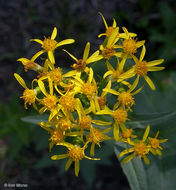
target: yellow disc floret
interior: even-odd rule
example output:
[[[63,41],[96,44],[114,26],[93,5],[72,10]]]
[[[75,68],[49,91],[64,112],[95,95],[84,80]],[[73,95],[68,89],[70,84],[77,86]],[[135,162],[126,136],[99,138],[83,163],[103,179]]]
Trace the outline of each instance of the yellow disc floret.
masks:
[[[115,121],[115,123],[120,124],[122,124],[126,122],[127,119],[128,121],[127,115],[128,117],[126,110],[122,108],[117,109],[113,114],[113,117]]]
[[[77,161],[82,160],[82,159],[84,156],[84,152],[83,148],[80,147],[76,145],[70,149],[67,153],[69,157],[70,157],[72,161]]]
[[[54,51],[56,47],[57,42],[54,40],[49,38],[45,38],[43,42],[42,48],[46,50],[47,51]]]
[[[99,97],[98,98],[98,102],[99,106],[105,106],[106,104],[106,100],[107,102],[106,97],[102,96],[101,96]]]
[[[126,138],[130,138],[132,134],[132,129],[126,129],[121,133],[122,137]]]
[[[96,144],[98,144],[104,140],[105,139],[104,136],[105,136],[101,131],[100,129],[94,128],[90,131],[89,135],[86,136],[87,140],[87,141],[92,142]]]
[[[50,71],[48,74],[51,79],[54,83],[55,84],[59,84],[62,80],[62,69],[58,67],[59,68],[56,68]]]
[[[161,146],[159,145],[160,143],[158,139],[154,138],[151,138],[149,139],[151,147],[155,149]]]
[[[139,155],[140,158],[145,156],[149,151],[150,150],[148,146],[143,142],[138,142],[140,143],[137,143],[134,147],[135,152]]]
[[[129,92],[123,92],[119,95],[118,100],[122,105],[123,106],[131,107],[131,106],[135,104],[134,98],[132,96]]]
[[[81,128],[85,129],[89,129],[91,125],[91,118],[88,116],[85,115],[81,117],[80,124],[79,124]]]
[[[109,37],[112,33],[114,31],[115,27],[108,27],[106,30],[106,36]]]
[[[115,52],[114,48],[110,48],[106,47],[104,48],[102,53],[103,57],[108,59],[113,56]]]
[[[85,69],[86,67],[86,61],[82,59],[79,59],[78,62],[74,63],[71,67],[76,70],[81,71]]]
[[[71,121],[67,118],[65,117],[64,117],[60,119],[59,122],[59,126],[63,131],[70,130],[72,125]]]
[[[51,136],[49,140],[53,141],[54,143],[58,143],[63,141],[65,137],[63,131],[59,128],[57,128],[50,132],[51,134]]]
[[[96,86],[93,84],[89,82],[88,82],[84,83],[84,84],[82,88],[83,95],[84,93],[88,98],[91,97],[96,90]]]
[[[36,94],[35,90],[26,88],[23,93],[23,96],[20,97],[24,99],[24,106],[27,110],[27,108],[26,104],[29,104],[30,105],[34,103],[36,98]]]
[[[123,43],[123,48],[125,53],[129,54],[133,54],[137,52],[136,41],[133,39],[126,39],[128,40],[124,40]]]
[[[59,100],[59,102],[63,107],[65,110],[72,112],[75,110],[76,100],[73,96],[74,95],[70,95],[69,94],[62,96]]]
[[[142,76],[146,75],[148,71],[147,64],[147,62],[145,61],[140,61],[142,62],[138,62],[135,66],[135,70],[137,74],[137,75]]]
[[[56,105],[58,100],[56,96],[54,95],[47,95],[46,97],[42,99],[42,103],[48,110],[52,110]]]

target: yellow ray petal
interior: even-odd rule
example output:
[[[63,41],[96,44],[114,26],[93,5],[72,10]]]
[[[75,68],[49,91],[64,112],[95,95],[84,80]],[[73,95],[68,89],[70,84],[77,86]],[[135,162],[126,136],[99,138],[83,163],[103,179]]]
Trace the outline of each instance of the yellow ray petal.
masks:
[[[118,141],[119,139],[119,125],[118,124],[114,124],[113,127],[113,132],[115,141]]]
[[[128,156],[122,160],[122,164],[125,164],[134,158],[136,154],[134,153]]]
[[[51,159],[54,160],[58,160],[63,159],[69,156],[66,154],[60,154],[62,155],[57,155],[51,156]]]
[[[65,167],[65,171],[67,171],[70,167],[72,163],[72,161],[70,157],[67,162]]]
[[[91,83],[93,79],[93,71],[91,67],[89,71],[89,75],[88,79],[89,83]]]
[[[144,39],[143,41],[138,41],[136,44],[137,49],[138,48],[144,45],[145,41]]]
[[[106,36],[106,33],[102,33],[98,35],[98,39],[99,38],[103,36]]]
[[[42,54],[47,51],[43,50],[42,50],[38,52],[31,58],[31,61],[35,61],[35,59],[36,59]]]
[[[144,75],[144,77],[146,81],[153,91],[154,89],[155,91],[155,86],[150,78],[146,75]]]
[[[94,156],[95,145],[94,141],[91,145],[90,151],[90,155],[93,156]]]
[[[47,95],[47,93],[43,82],[39,79],[38,82],[39,87],[42,92],[46,97]]]
[[[79,161],[75,161],[75,175],[78,176],[79,174]]]
[[[129,153],[134,152],[134,148],[129,148],[124,150],[117,156],[120,158],[125,155]]]
[[[145,45],[143,45],[142,51],[140,57],[140,59],[138,60],[142,61],[145,55],[146,51]]]
[[[48,79],[49,83],[49,89],[50,95],[53,95],[53,86],[52,81],[49,77]]]
[[[148,71],[159,71],[165,69],[165,67],[155,67],[151,66],[153,67],[148,67]]]
[[[164,59],[158,59],[160,60],[156,60],[148,62],[147,61],[147,66],[153,66],[158,65],[164,62]]]
[[[111,71],[115,71],[115,70],[112,66],[108,61],[106,61],[106,65],[108,70]]]
[[[75,42],[75,40],[73,39],[66,39],[62,41],[61,40],[58,44],[57,42],[56,48],[57,47],[64,45],[71,44]]]
[[[113,89],[103,89],[103,91],[116,95],[119,95],[120,93]]]
[[[42,45],[43,45],[43,41],[39,39],[30,39],[30,41],[34,41]]]
[[[16,73],[14,73],[14,76],[21,86],[26,89],[27,87],[25,82],[22,78],[21,76]]]
[[[150,128],[150,126],[148,125],[143,136],[142,141],[145,142],[149,134]]]
[[[90,43],[88,41],[85,47],[83,56],[83,60],[86,61],[88,57],[90,49]]]
[[[117,25],[116,21],[113,17],[113,23],[112,27],[114,27],[114,29]]]
[[[101,126],[107,125],[111,125],[113,123],[111,122],[107,122],[99,120],[92,120],[91,122],[94,124],[99,125],[103,125]]]
[[[58,28],[54,27],[51,37],[51,38],[53,41],[56,37],[57,33],[57,29]]]
[[[100,14],[102,18],[106,29],[108,29],[108,26],[106,21],[104,17],[100,11],[99,14]]]
[[[48,51],[48,55],[49,59],[53,65],[54,63],[55,65],[55,60],[54,56],[53,51]]]
[[[139,76],[137,76],[136,80],[134,82],[128,91],[128,92],[132,92],[136,87],[139,81]]]
[[[107,45],[107,47],[111,47],[112,46],[116,43],[119,38],[118,37],[119,30],[117,27],[112,33],[108,40]]]
[[[77,62],[78,62],[78,59],[68,52],[67,50],[63,49],[63,51],[64,51],[73,59]]]

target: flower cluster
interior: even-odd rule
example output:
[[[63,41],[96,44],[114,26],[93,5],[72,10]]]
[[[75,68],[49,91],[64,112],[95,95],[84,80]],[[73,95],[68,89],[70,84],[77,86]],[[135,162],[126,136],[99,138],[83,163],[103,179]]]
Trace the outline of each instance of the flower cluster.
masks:
[[[132,108],[135,104],[135,95],[143,90],[144,85],[140,86],[139,82],[143,77],[153,91],[156,87],[148,76],[148,72],[153,71],[158,71],[165,68],[155,66],[162,63],[163,59],[151,61],[146,61],[144,58],[146,52],[145,41],[138,41],[135,33],[129,32],[124,26],[121,33],[114,18],[113,26],[108,26],[105,19],[101,13],[100,14],[105,25],[105,32],[97,36],[99,37],[106,36],[103,42],[99,47],[99,49],[90,55],[90,43],[87,42],[81,58],[77,58],[63,48],[63,51],[74,60],[72,65],[70,71],[66,72],[56,64],[54,55],[55,49],[61,46],[74,43],[74,39],[68,39],[58,42],[56,41],[57,31],[55,26],[50,38],[45,37],[43,41],[39,39],[30,40],[41,44],[41,50],[34,55],[31,59],[25,58],[18,59],[24,66],[24,71],[32,70],[36,72],[36,76],[33,80],[29,89],[22,77],[15,73],[14,75],[17,80],[24,89],[23,95],[21,97],[24,101],[24,106],[27,110],[27,105],[32,105],[41,114],[48,112],[48,121],[39,123],[40,126],[49,133],[49,152],[55,146],[64,146],[66,149],[66,154],[54,155],[50,158],[53,160],[68,158],[65,169],[68,170],[72,163],[75,162],[75,175],[78,176],[79,172],[79,161],[85,158],[93,160],[99,160],[99,158],[94,158],[96,144],[99,148],[102,142],[108,140],[113,139],[128,144],[131,148],[126,149],[120,153],[119,157],[129,153],[133,153],[122,160],[124,164],[136,156],[143,158],[146,163],[150,163],[146,155],[150,153],[161,155],[161,148],[160,143],[166,142],[166,139],[161,140],[157,139],[159,131],[154,138],[148,137],[150,126],[147,127],[142,140],[139,141],[132,128],[127,127],[129,116],[129,112],[132,112]],[[97,80],[93,68],[96,62],[101,67],[106,64],[107,70],[102,76],[100,81]],[[90,157],[85,155],[85,151],[90,146]],[[113,107],[109,97],[114,97],[115,101]],[[114,135],[109,135],[112,130]],[[42,59],[39,59],[42,54]]]

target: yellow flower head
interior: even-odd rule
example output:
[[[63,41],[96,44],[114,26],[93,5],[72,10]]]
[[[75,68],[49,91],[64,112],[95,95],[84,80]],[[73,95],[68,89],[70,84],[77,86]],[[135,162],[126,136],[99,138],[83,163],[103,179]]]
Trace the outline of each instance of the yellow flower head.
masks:
[[[61,96],[59,100],[59,104],[62,105],[65,110],[72,112],[75,110],[76,100],[72,94],[68,94]]]
[[[59,121],[59,127],[63,130],[61,131],[66,131],[71,129],[72,125],[71,121],[66,117],[62,117]]]
[[[36,98],[36,94],[37,94],[35,90],[26,88],[23,93],[23,94],[20,98],[24,99],[24,103],[25,101],[24,106],[27,110],[27,104],[29,104],[30,105],[35,103]]]
[[[48,95],[41,100],[41,104],[43,104],[44,105],[46,109],[51,111],[52,109],[56,107],[58,100],[56,96],[54,95]]]
[[[48,56],[50,61],[51,61],[52,64],[56,63],[55,62],[54,54],[53,53],[56,48],[60,46],[69,44],[74,43],[74,40],[72,39],[67,39],[59,42],[58,43],[55,39],[57,35],[57,29],[55,26],[51,35],[52,36],[47,38],[45,37],[43,41],[39,39],[31,39],[31,41],[34,41],[40,44],[43,49],[36,54],[36,58],[37,57],[44,53],[44,52],[48,52]]]
[[[49,140],[50,140],[54,143],[56,144],[60,142],[64,141],[65,137],[64,133],[63,132],[60,128],[56,128],[54,129],[50,132],[51,136]]]
[[[69,51],[64,50],[70,57],[76,61],[76,63],[74,63],[71,67],[79,72],[79,71],[83,71],[85,70],[87,65],[93,62],[95,62],[103,58],[100,54],[99,56],[99,52],[98,50],[94,52],[91,56],[89,56],[90,48],[90,44],[88,41],[87,43],[84,50],[83,57],[84,58],[78,59],[68,52]]]
[[[128,117],[127,111],[121,107],[119,108],[115,111],[114,112],[112,116],[113,116],[115,123],[119,124],[123,124],[124,123],[128,120],[127,115]]]
[[[34,107],[36,107],[35,104],[35,100],[37,99],[37,95],[38,89],[36,88],[37,89],[33,89],[33,82],[32,85],[32,89],[27,88],[25,81],[24,81],[21,76],[16,73],[15,72],[14,76],[21,86],[25,89],[22,96],[20,98],[24,99],[24,106],[26,110],[27,108],[27,104],[31,105],[32,103]]]
[[[83,147],[77,146],[79,145],[74,145],[69,143],[63,142],[64,143],[59,143],[56,145],[62,145],[67,147],[68,149],[67,154],[57,155],[52,156],[51,158],[52,160],[56,160],[63,159],[68,157],[69,158],[66,164],[65,169],[67,171],[71,165],[74,160],[75,164],[75,175],[78,176],[79,172],[79,161],[83,159],[84,158],[86,158],[92,160],[100,160],[96,158],[91,158],[87,156],[86,156],[84,152],[86,148],[88,143],[86,143]]]
[[[89,129],[91,125],[91,117],[86,115],[83,115],[81,118],[79,125],[81,128],[85,129]]]

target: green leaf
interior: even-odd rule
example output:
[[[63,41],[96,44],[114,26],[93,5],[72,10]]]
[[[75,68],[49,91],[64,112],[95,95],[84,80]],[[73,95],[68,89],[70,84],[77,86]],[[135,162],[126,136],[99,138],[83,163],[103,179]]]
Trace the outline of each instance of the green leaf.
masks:
[[[25,122],[38,125],[38,123],[44,121],[42,122],[47,122],[48,120],[48,115],[44,114],[46,115],[40,115],[32,116],[22,117],[21,120]]]
[[[169,120],[175,120],[176,122],[176,112],[170,112],[166,113],[160,113],[144,114],[131,114],[131,116],[132,120],[126,123],[129,125],[134,128],[145,128],[147,124],[154,126],[154,125],[163,124],[163,122],[165,122]]]

